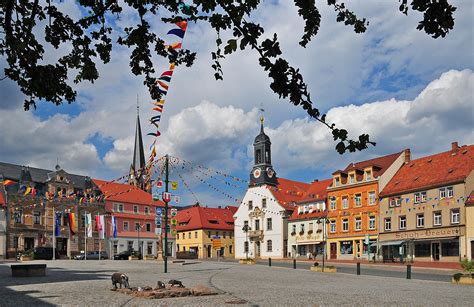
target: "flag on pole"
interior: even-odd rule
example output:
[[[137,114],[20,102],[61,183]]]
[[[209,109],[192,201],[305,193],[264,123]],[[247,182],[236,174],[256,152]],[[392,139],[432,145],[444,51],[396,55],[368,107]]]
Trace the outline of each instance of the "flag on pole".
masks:
[[[100,222],[99,237],[100,239],[104,239],[105,235],[105,222],[104,215],[100,215],[99,218]]]
[[[74,213],[69,213],[69,226],[71,234],[71,235],[75,235],[76,226],[76,222],[75,215]]]
[[[85,217],[86,219],[85,224],[86,222],[87,233],[87,237],[91,237],[93,236],[92,227],[92,218],[91,213],[87,213]]]
[[[113,237],[116,238],[117,236],[116,221],[116,220],[115,216],[112,216],[112,227]]]
[[[55,226],[55,235],[56,237],[60,236],[60,214],[57,213],[56,215]]]

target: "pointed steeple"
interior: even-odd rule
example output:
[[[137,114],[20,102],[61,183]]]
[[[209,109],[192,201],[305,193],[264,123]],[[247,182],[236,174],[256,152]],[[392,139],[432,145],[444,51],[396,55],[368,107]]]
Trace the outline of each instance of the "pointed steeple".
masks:
[[[139,114],[138,95],[137,97],[137,113],[136,126],[134,147],[134,151],[132,163],[130,169],[130,178],[129,183],[137,186],[142,187],[142,183],[144,182],[143,175],[145,171],[145,160],[143,144],[141,129]]]

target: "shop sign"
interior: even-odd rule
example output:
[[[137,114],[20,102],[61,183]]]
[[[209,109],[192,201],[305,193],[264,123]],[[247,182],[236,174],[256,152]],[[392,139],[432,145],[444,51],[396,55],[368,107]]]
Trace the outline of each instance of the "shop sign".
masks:
[[[425,239],[443,237],[458,236],[462,236],[463,232],[461,228],[456,227],[454,228],[448,228],[432,229],[413,231],[398,233],[393,234],[396,239]]]

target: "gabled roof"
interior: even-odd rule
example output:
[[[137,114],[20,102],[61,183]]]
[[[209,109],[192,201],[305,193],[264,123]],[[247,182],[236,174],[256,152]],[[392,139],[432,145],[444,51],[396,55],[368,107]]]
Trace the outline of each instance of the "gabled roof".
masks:
[[[323,201],[326,199],[327,195],[327,190],[328,186],[330,186],[332,182],[332,179],[324,179],[326,180],[316,181],[312,182],[309,187],[306,191],[300,203],[303,203],[315,201]]]
[[[295,181],[283,178],[278,178],[277,181],[278,183],[276,187],[266,186],[271,191],[275,198],[278,202],[284,209],[292,211],[295,208],[294,203],[302,201],[306,192],[309,188],[310,184],[302,182]]]
[[[98,188],[105,196],[105,200],[108,201],[122,202],[136,204],[153,205],[163,207],[165,206],[163,202],[159,200],[154,201],[151,194],[144,191],[140,189],[135,186],[127,184],[115,183],[116,182],[111,183],[106,181],[97,179],[93,179],[94,183]]]
[[[458,147],[454,142],[452,150],[416,159],[402,166],[381,193],[381,197],[391,195],[424,189],[427,189],[463,181],[467,178],[474,168],[474,145]]]
[[[225,208],[208,208],[197,205],[187,209],[178,211],[176,218],[178,223],[177,228],[178,231],[183,231],[203,229],[209,229],[233,231],[234,228],[233,209]]]

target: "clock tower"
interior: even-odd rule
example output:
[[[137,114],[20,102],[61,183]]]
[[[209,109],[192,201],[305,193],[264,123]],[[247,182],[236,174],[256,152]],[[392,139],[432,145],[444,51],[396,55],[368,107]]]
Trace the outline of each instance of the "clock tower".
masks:
[[[249,186],[253,186],[268,185],[275,186],[278,184],[276,174],[273,169],[271,163],[271,143],[270,139],[264,132],[264,119],[263,114],[260,118],[261,126],[260,134],[256,137],[253,144],[254,148],[254,165],[250,174],[250,181]]]

